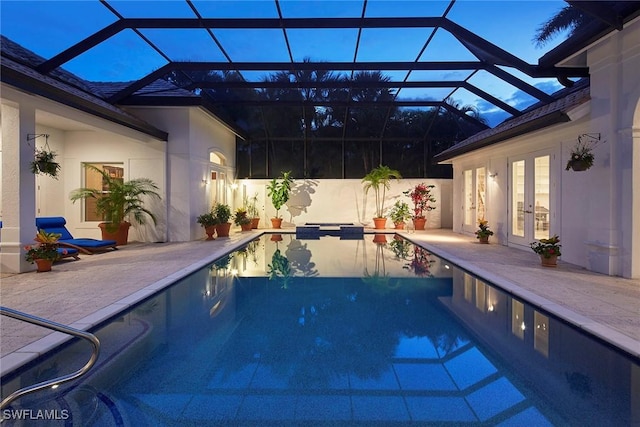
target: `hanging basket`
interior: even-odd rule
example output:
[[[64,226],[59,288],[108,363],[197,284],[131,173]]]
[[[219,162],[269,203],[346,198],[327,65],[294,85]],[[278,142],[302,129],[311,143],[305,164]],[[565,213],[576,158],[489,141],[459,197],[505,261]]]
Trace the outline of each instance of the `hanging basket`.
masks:
[[[43,150],[38,150],[35,155],[34,161],[31,162],[31,172],[34,174],[39,174],[48,175],[53,178],[57,179],[60,168],[60,164],[54,161],[54,160],[57,155],[55,152]]]
[[[574,171],[584,171],[588,170],[591,166],[588,161],[582,160],[571,160],[569,163],[569,167]]]

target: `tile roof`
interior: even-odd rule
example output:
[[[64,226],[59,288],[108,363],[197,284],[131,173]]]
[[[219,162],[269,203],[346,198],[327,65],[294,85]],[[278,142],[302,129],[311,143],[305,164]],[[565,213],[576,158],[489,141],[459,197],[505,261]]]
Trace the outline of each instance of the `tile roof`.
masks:
[[[442,162],[463,154],[527,133],[559,123],[569,121],[568,111],[590,99],[590,92],[589,79],[583,79],[575,83],[573,87],[560,90],[552,95],[556,100],[546,104],[541,102],[533,105],[527,109],[520,115],[506,120],[497,126],[480,132],[458,143],[452,147],[435,156],[435,160]]]

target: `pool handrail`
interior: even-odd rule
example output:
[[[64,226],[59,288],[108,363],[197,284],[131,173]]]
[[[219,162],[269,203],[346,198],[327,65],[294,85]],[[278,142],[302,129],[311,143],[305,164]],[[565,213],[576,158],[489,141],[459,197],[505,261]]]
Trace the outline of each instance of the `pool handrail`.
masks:
[[[0,403],[0,411],[4,409],[12,402],[18,398],[31,393],[68,382],[80,377],[89,371],[97,361],[100,351],[100,342],[96,336],[88,332],[77,329],[55,322],[6,307],[0,306],[0,315],[4,315],[19,320],[87,340],[91,344],[93,348],[91,356],[88,362],[78,370],[72,373],[49,380],[45,381],[17,390],[5,398]]]

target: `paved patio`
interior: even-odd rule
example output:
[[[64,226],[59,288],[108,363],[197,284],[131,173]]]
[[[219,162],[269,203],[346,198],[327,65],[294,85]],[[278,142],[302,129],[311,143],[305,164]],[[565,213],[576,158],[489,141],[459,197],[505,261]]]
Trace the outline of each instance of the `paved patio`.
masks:
[[[177,243],[129,244],[116,251],[93,256],[84,256],[78,261],[63,261],[55,265],[53,271],[45,274],[34,272],[1,276],[0,301],[3,306],[82,329],[87,329],[235,248],[267,230],[233,233],[228,239]],[[471,272],[550,312],[557,314],[582,328],[635,355],[640,357],[640,281],[591,273],[577,266],[561,262],[557,268],[540,267],[533,252],[514,249],[496,244],[479,246],[474,237],[456,234],[448,230],[430,230],[423,232],[401,233],[407,238]],[[0,320],[0,369],[3,375],[53,347],[66,337],[42,328],[2,316]]]

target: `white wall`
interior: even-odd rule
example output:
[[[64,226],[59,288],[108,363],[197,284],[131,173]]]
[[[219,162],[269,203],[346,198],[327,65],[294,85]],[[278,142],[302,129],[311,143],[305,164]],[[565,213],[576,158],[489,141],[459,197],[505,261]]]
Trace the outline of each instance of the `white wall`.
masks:
[[[73,204],[68,200],[71,191],[83,185],[83,163],[123,163],[125,180],[143,177],[152,179],[158,186],[162,200],[150,207],[159,222],[155,228],[152,223],[141,227],[135,224],[130,231],[129,241],[165,241],[167,219],[166,215],[165,163],[165,156],[163,150],[157,149],[155,145],[141,142],[111,133],[96,131],[66,131],[64,135],[64,156],[62,168],[63,197],[44,194],[41,197],[48,209],[39,213],[39,216],[48,216],[63,215],[67,220],[67,225],[73,236],[101,238],[101,234],[96,222],[84,222],[82,216],[82,205],[79,201]],[[60,207],[64,205],[64,212],[60,212]]]
[[[135,115],[168,132],[169,136],[167,144],[167,180],[169,187],[167,198],[169,223],[168,224],[168,237],[170,241],[185,241],[202,238],[202,228],[196,222],[197,216],[210,210],[207,197],[208,186],[201,181],[210,174],[209,151],[221,152],[226,158],[229,166],[227,172],[230,180],[234,175],[235,155],[235,135],[231,132],[219,121],[199,108],[190,107],[137,107],[130,109]]]
[[[640,18],[621,31],[617,32],[590,47],[586,55],[591,77],[591,100],[569,112],[572,121],[554,126],[484,148],[452,159],[454,168],[453,231],[462,232],[462,206],[463,188],[462,171],[485,166],[490,173],[499,173],[495,179],[487,178],[487,218],[495,233],[494,241],[507,245],[508,203],[508,162],[510,157],[532,153],[538,150],[550,150],[554,155],[551,166],[556,192],[556,218],[552,220],[551,234],[560,234],[563,260],[603,274],[640,278],[640,80],[638,72],[640,68]],[[564,171],[570,151],[578,136],[586,133],[600,134],[602,140],[594,149],[595,160],[592,168],[584,172]],[[530,250],[528,246],[519,246],[523,249]]]
[[[325,179],[321,180],[297,179],[294,183],[290,200],[280,211],[284,227],[313,223],[353,223],[359,225],[373,226],[374,206],[375,199],[372,191],[365,197],[361,180],[351,179]],[[431,191],[436,200],[436,209],[427,213],[427,228],[446,228],[451,222],[451,205],[452,181],[441,179],[402,179],[398,181],[393,181],[385,199],[385,211],[387,212],[397,200],[402,200],[412,206],[410,198],[402,193],[420,183],[432,184],[436,187]],[[269,180],[241,180],[234,201],[234,208],[241,206],[244,193],[250,197],[257,193],[259,201],[258,206],[261,212],[261,227],[271,227],[269,219],[276,214],[265,188]],[[388,219],[387,228],[393,228],[393,224]]]

